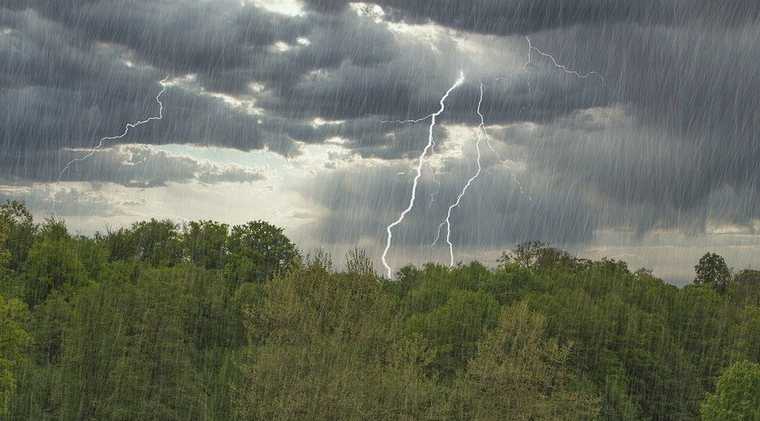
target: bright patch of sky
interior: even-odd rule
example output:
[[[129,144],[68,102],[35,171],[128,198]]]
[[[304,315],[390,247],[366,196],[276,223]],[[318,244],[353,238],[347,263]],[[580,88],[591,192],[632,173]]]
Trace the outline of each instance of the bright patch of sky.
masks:
[[[300,1],[296,0],[244,0],[243,3],[251,3],[258,7],[269,11],[278,13],[289,16],[297,16],[303,14],[303,7]]]

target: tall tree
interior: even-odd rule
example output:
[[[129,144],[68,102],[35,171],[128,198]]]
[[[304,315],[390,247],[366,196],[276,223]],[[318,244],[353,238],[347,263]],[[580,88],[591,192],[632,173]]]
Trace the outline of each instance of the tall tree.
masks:
[[[230,254],[225,270],[227,277],[233,284],[238,285],[244,282],[262,282],[283,273],[298,261],[299,254],[294,244],[283,234],[283,229],[262,221],[255,221],[242,225],[233,226],[227,245]]]
[[[731,294],[735,301],[747,305],[752,305],[760,307],[760,271],[747,269],[741,271],[734,276],[731,283]]]
[[[265,284],[266,297],[260,308],[248,308],[247,323],[252,335],[262,335],[263,345],[252,350],[249,362],[244,366],[245,376],[236,405],[239,418],[257,420],[288,420],[292,419],[315,420],[395,420],[424,419],[434,395],[432,384],[423,374],[417,361],[424,359],[424,350],[419,341],[402,337],[399,328],[399,313],[381,285],[369,277],[354,277],[331,273],[315,264]]]
[[[760,364],[743,361],[735,363],[725,370],[719,379],[715,393],[709,394],[703,403],[701,409],[702,418],[706,421],[753,421],[760,420]]]
[[[0,224],[4,232],[5,238],[1,241],[3,247],[9,252],[8,263],[10,269],[16,271],[21,270],[34,240],[36,229],[31,213],[28,210],[22,203],[15,201],[10,201],[0,206]]]
[[[0,419],[5,419],[10,402],[16,390],[16,379],[15,374],[19,364],[26,359],[25,353],[26,347],[31,343],[31,337],[24,328],[28,314],[26,308],[23,303],[15,299],[7,300],[0,294]]]
[[[30,250],[26,264],[26,270],[27,284],[25,294],[26,301],[30,306],[34,306],[44,301],[52,290],[61,290],[70,287],[84,284],[87,280],[87,272],[79,257],[73,240],[69,235],[64,224],[60,221],[50,219],[41,226],[40,232]]]
[[[698,263],[695,267],[696,276],[694,280],[694,284],[704,285],[708,285],[719,291],[725,291],[731,276],[730,271],[723,257],[714,253],[707,253],[701,257]]]
[[[569,366],[571,345],[562,345],[555,339],[546,337],[545,330],[546,322],[543,316],[530,310],[524,302],[508,308],[502,313],[498,327],[484,339],[480,346],[479,353],[469,364],[457,387],[452,407],[452,418],[478,420],[568,420],[593,419],[599,412],[599,399],[582,386]]]
[[[186,255],[191,262],[207,269],[219,269],[223,268],[226,260],[227,250],[227,240],[229,229],[229,225],[210,221],[193,221],[184,226],[182,236],[182,244]]]
[[[578,260],[565,251],[552,247],[545,243],[536,241],[519,243],[514,250],[503,254],[499,261],[503,265],[515,264],[525,268],[546,268],[554,266],[563,266],[567,267],[572,266],[578,262]]]

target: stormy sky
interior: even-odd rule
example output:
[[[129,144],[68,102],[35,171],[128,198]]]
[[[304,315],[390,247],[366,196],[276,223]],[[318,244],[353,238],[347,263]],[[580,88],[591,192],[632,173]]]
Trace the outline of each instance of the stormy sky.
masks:
[[[476,168],[480,84],[485,88],[481,107],[489,146],[481,142],[481,171],[451,218],[456,261],[476,258],[491,265],[502,251],[524,240],[542,240],[586,256],[620,258],[679,284],[690,280],[698,256],[716,250],[735,268],[751,267],[760,255],[760,138],[760,3],[755,0],[380,0],[371,4],[335,0],[1,0],[0,17],[0,199],[23,199],[38,217],[62,216],[76,232],[88,233],[156,216],[182,221],[204,218],[236,223],[262,218],[282,226],[304,248],[322,247],[338,256],[357,245],[379,259],[388,226],[408,204],[418,158],[428,141],[429,119],[413,124],[393,121],[416,119],[438,111],[440,99],[463,71],[466,81],[449,96],[433,132],[435,145],[424,162],[414,209],[396,229],[388,258],[396,268],[407,262],[448,261],[446,244],[432,245],[438,225]],[[162,89],[163,118],[131,129],[127,135],[94,148],[101,138],[121,135],[128,123],[159,115],[156,97]],[[67,163],[89,153],[90,157],[61,172]]]

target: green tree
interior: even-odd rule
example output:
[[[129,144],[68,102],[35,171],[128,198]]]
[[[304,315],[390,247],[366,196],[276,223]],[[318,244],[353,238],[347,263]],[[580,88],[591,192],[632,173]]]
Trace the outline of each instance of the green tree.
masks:
[[[346,258],[346,271],[349,273],[361,276],[375,276],[375,271],[372,260],[368,256],[365,250],[356,248],[354,248],[347,253]]]
[[[724,368],[737,361],[760,362],[760,308],[757,271],[740,271],[724,291],[692,284],[678,289],[646,271],[630,272],[624,262],[607,259],[587,261],[537,243],[523,244],[495,270],[476,262],[452,268],[435,264],[400,269],[397,282],[378,279],[367,256],[357,249],[348,254],[344,272],[337,272],[324,251],[302,258],[280,229],[259,221],[229,229],[226,225],[206,220],[185,225],[180,231],[171,221],[145,221],[94,239],[69,235],[62,221],[34,222],[20,204],[0,209],[0,295],[5,296],[0,314],[0,384],[5,420],[236,419],[602,419],[607,420],[696,419],[701,413],[729,421],[733,410],[756,406],[754,383],[739,375],[756,371],[743,365],[734,370],[737,387],[714,387]],[[728,270],[706,270],[704,284],[720,285]],[[31,309],[11,297],[25,296]]]
[[[132,234],[136,248],[136,255],[137,259],[148,263],[154,266],[171,266],[178,263],[181,259],[182,255],[180,236],[176,224],[169,220],[161,220],[151,219],[150,221],[137,223],[132,226]]]
[[[735,363],[725,370],[719,378],[715,393],[709,394],[701,406],[702,418],[706,421],[753,421],[760,420],[760,364],[743,361]]]
[[[499,261],[503,265],[515,264],[524,268],[544,268],[560,266],[570,267],[576,264],[577,260],[572,256],[566,252],[550,246],[541,242],[533,241],[519,244],[514,250],[503,254]]]
[[[184,226],[182,237],[182,242],[185,254],[191,262],[207,269],[222,269],[225,263],[227,251],[227,239],[230,226],[212,221],[194,221]]]
[[[23,326],[28,318],[28,312],[23,303],[15,299],[7,300],[0,294],[0,418],[5,418],[10,402],[16,390],[16,372],[20,363],[26,359],[25,352],[32,339]]]
[[[64,371],[65,382],[53,388],[52,395],[62,398],[57,417],[61,419],[106,420],[177,420],[200,419],[205,407],[206,397],[199,382],[198,367],[193,365],[193,359],[197,356],[191,335],[195,330],[191,318],[196,306],[191,304],[190,293],[196,274],[182,267],[147,269],[141,273],[135,283],[107,282],[82,289],[73,300],[69,320],[63,331],[63,349],[60,365]]]
[[[433,358],[431,365],[440,375],[451,376],[476,354],[477,343],[487,330],[495,325],[498,317],[499,309],[497,301],[491,296],[481,291],[453,290],[443,304],[434,308],[430,311],[413,314],[409,317],[406,323],[407,332],[412,337],[419,336],[425,339],[429,345]]]
[[[8,236],[10,229],[10,224],[6,221],[0,218],[0,294],[5,294],[12,297],[19,295],[19,290],[21,289],[14,272],[9,269],[9,264],[11,260],[11,255],[7,241]]]
[[[0,218],[0,270],[5,270],[11,259],[11,254],[8,248],[9,246],[7,241],[9,234],[10,228],[10,224],[6,221]]]
[[[731,295],[735,301],[745,305],[752,305],[760,307],[760,271],[747,269],[741,271],[734,276],[731,283]]]
[[[265,420],[363,420],[424,419],[434,395],[434,386],[422,373],[420,361],[426,360],[424,348],[418,340],[401,336],[399,328],[399,313],[381,285],[369,277],[354,277],[330,272],[316,263],[265,284],[265,299],[260,308],[248,308],[246,321],[251,336],[260,336],[263,344],[251,350],[250,357],[244,367],[245,379],[239,391],[236,408],[241,419]]]
[[[10,269],[16,271],[21,270],[25,262],[34,240],[36,229],[31,213],[28,210],[22,203],[15,201],[9,201],[0,206],[0,226],[4,232],[4,237],[0,243],[0,249],[5,249],[9,254],[7,264]]]
[[[109,257],[111,261],[120,260],[134,260],[148,263],[153,266],[172,266],[182,261],[182,246],[179,232],[175,223],[169,220],[160,220],[152,219],[148,221],[135,222],[130,228],[122,228],[116,231],[108,233],[100,240],[105,243],[109,251]]]
[[[571,420],[592,419],[599,414],[599,399],[580,382],[569,366],[572,345],[562,345],[555,339],[545,337],[546,322],[543,316],[530,310],[524,302],[508,308],[502,314],[497,328],[484,339],[479,348],[479,353],[469,364],[456,389],[451,410],[453,419],[492,420]]]
[[[40,232],[29,253],[26,265],[27,284],[25,293],[27,304],[34,306],[44,301],[52,290],[59,290],[84,284],[87,280],[87,272],[79,257],[74,242],[68,233],[64,224],[60,221],[49,220],[40,228]]]
[[[708,285],[719,291],[725,291],[731,276],[729,269],[723,257],[714,253],[707,253],[701,257],[698,263],[695,267],[696,276],[693,283],[700,285]]]
[[[736,322],[731,325],[734,332],[732,343],[732,347],[737,359],[746,359],[750,361],[760,362],[760,331],[760,306],[748,305],[741,309],[737,316]]]
[[[227,248],[230,254],[225,269],[227,279],[235,285],[247,282],[262,282],[284,272],[295,264],[299,258],[299,254],[294,244],[283,233],[283,229],[262,221],[255,221],[242,225],[234,226],[227,242]]]

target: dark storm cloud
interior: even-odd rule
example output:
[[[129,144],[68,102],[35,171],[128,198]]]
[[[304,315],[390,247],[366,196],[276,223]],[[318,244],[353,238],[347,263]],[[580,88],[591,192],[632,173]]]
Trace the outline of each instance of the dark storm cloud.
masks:
[[[154,187],[163,186],[170,182],[187,182],[196,180],[205,183],[228,182],[250,182],[263,180],[265,177],[258,173],[238,167],[231,166],[225,167],[209,163],[201,162],[188,157],[172,155],[146,146],[128,145],[101,151],[95,154],[91,160],[83,161],[74,165],[64,174],[63,181],[90,181],[111,182],[128,186]],[[81,152],[72,151],[69,155],[72,159],[81,156]]]
[[[124,47],[84,41],[79,31],[42,17],[34,10],[12,11],[2,9],[0,26],[10,28],[10,32],[0,36],[0,83],[4,88],[0,94],[0,108],[6,110],[0,130],[0,140],[4,146],[0,155],[4,175],[25,173],[33,179],[52,179],[66,161],[65,155],[52,161],[36,162],[39,158],[56,158],[53,154],[43,153],[66,147],[88,147],[97,143],[98,138],[122,133],[125,123],[158,114],[158,106],[154,98],[160,89],[157,81],[166,75],[166,70],[125,66],[124,61]],[[162,98],[166,108],[162,122],[134,129],[124,140],[131,142],[160,143],[187,143],[221,145],[247,150],[265,147],[287,154],[294,152],[292,140],[319,141],[319,134],[308,124],[295,120],[264,116],[253,116],[239,109],[232,109],[221,100],[176,87],[170,87]]]
[[[125,141],[152,143],[187,143],[221,145],[247,150],[265,147],[288,155],[295,151],[293,141],[318,142],[333,134],[329,128],[318,130],[299,118],[328,117],[345,114],[338,101],[321,104],[320,92],[309,93],[308,77],[303,88],[294,88],[307,72],[322,71],[340,65],[373,67],[394,56],[394,37],[377,23],[355,19],[354,14],[313,16],[307,21],[299,17],[287,18],[234,2],[75,2],[18,2],[0,10],[0,27],[9,29],[0,36],[0,107],[5,110],[0,136],[4,148],[0,157],[6,174],[28,173],[38,168],[48,172],[33,178],[51,178],[66,161],[62,155],[54,165],[33,160],[54,155],[39,152],[69,147],[86,147],[96,144],[98,138],[122,133],[124,123],[157,114],[154,98],[160,88],[156,81],[177,72],[193,72],[199,75],[195,91],[171,86],[162,98],[166,107],[163,121],[132,130]],[[222,100],[199,94],[197,89],[229,91],[245,97],[250,93],[247,84],[256,81],[265,84],[261,104],[271,104],[269,115],[253,115],[225,104]],[[332,90],[320,91],[345,96],[347,104],[374,99],[349,80],[339,80]],[[296,42],[288,51],[276,51],[270,44],[275,41]],[[307,46],[296,43],[299,35],[308,36]],[[378,111],[394,109],[389,98]],[[132,67],[125,65],[125,59],[135,63]],[[299,102],[312,107],[297,107]],[[286,104],[281,111],[276,104]]]
[[[533,125],[516,125],[496,134],[500,142],[524,147],[528,173],[551,186],[546,195],[563,200],[535,210],[522,209],[506,221],[495,221],[486,213],[468,207],[464,223],[473,239],[455,238],[464,245],[491,244],[491,234],[481,227],[497,227],[495,238],[506,240],[538,238],[557,243],[568,243],[600,228],[632,230],[640,236],[655,229],[678,230],[693,234],[704,232],[709,223],[741,224],[753,229],[753,219],[760,218],[760,201],[755,193],[760,183],[760,118],[757,92],[760,87],[760,77],[755,69],[760,57],[760,49],[754,41],[760,36],[758,23],[729,28],[714,25],[673,28],[622,24],[602,30],[591,28],[563,29],[536,35],[532,41],[574,68],[597,69],[605,75],[606,92],[595,97],[596,80],[579,81],[556,70],[555,78],[529,79],[531,72],[506,95],[490,84],[483,107],[487,120],[493,123],[532,121]],[[381,188],[400,181],[392,174],[382,175],[376,189],[368,188],[368,197],[354,198],[351,203],[370,203],[354,216],[339,206],[330,212],[341,216],[325,221],[326,237],[357,239],[354,230],[382,239],[384,226],[398,214],[377,214],[375,198],[389,199],[387,208],[402,209],[408,200],[408,182],[388,191]],[[516,199],[495,184],[471,191],[468,202],[494,204],[493,215],[504,215]],[[431,231],[429,215],[443,212],[445,207],[409,220],[409,234],[399,234],[409,246]],[[472,89],[465,87],[452,100],[454,112],[472,111]],[[513,226],[548,227],[515,234]],[[535,65],[553,72],[551,65],[534,56]],[[325,192],[328,202],[342,195],[338,192]],[[526,215],[542,215],[543,221],[525,220]],[[504,97],[510,109],[497,107]],[[345,179],[361,180],[361,175],[355,174]],[[426,198],[418,200],[418,209],[424,206]],[[342,226],[337,221],[351,221],[364,218]],[[366,226],[373,227],[376,232],[366,232]],[[520,107],[521,93],[526,100]]]
[[[344,0],[307,0],[303,2],[309,9],[320,12],[329,13],[333,13],[340,12],[344,11],[349,2],[350,1]]]
[[[595,221],[594,213],[581,201],[580,186],[556,190],[543,186],[530,195],[522,191],[521,184],[529,180],[520,180],[517,174],[493,162],[472,186],[462,204],[452,215],[452,241],[461,247],[509,247],[520,241],[539,240],[568,245],[581,243],[592,238]],[[306,193],[329,211],[311,234],[329,243],[357,244],[364,238],[385,238],[385,227],[398,217],[399,212],[408,204],[413,170],[405,166],[354,168],[334,172],[307,188]],[[461,190],[464,182],[474,171],[473,156],[463,161],[456,160],[450,161],[434,175],[426,171],[419,188],[415,208],[394,235],[394,244],[401,245],[428,247],[434,240],[438,226]],[[543,180],[535,180],[539,187]]]
[[[253,95],[268,114],[253,116],[234,110],[219,100],[171,87],[164,97],[167,107],[165,120],[133,131],[127,141],[153,143],[177,142],[222,145],[246,150],[266,147],[288,154],[295,150],[292,141],[319,142],[339,133],[354,134],[350,144],[359,146],[366,155],[374,153],[365,146],[394,137],[388,125],[358,134],[351,119],[412,119],[433,111],[440,96],[456,78],[459,69],[483,67],[462,54],[440,54],[421,41],[392,34],[384,23],[346,11],[336,15],[313,13],[304,17],[286,17],[234,2],[104,1],[18,2],[3,10],[1,21],[13,31],[0,38],[0,55],[5,66],[0,67],[0,83],[5,87],[0,102],[8,110],[0,136],[5,147],[1,160],[15,166],[36,167],[29,160],[37,150],[90,146],[99,138],[121,132],[124,123],[154,113],[157,81],[167,75],[197,74],[199,89],[228,92],[243,97]],[[604,96],[569,79],[535,71],[532,82],[544,81],[541,92],[514,92],[514,87],[494,85],[494,91],[485,104],[492,120],[547,119],[574,109],[605,102]],[[451,98],[447,118],[451,121],[471,121],[476,85],[466,85]],[[307,121],[313,118],[348,120],[345,128],[315,130]],[[393,141],[377,150],[386,157],[398,157],[404,150],[393,150]],[[276,51],[270,43],[277,41],[289,43],[287,51]],[[456,51],[456,46],[445,40],[437,46],[443,51]],[[473,70],[473,79],[497,72],[496,63],[479,75]],[[254,95],[248,87],[251,82],[261,83],[264,90]],[[568,95],[568,87],[577,90],[578,95]],[[129,59],[135,67],[124,65]]]
[[[158,105],[154,98],[160,89],[157,81],[163,77],[157,70],[132,69],[122,63],[113,49],[92,44],[77,47],[72,41],[76,36],[58,24],[39,17],[34,11],[6,12],[3,21],[10,23],[13,32],[0,38],[0,55],[4,56],[3,77],[4,88],[0,96],[0,106],[6,111],[0,135],[6,161],[40,149],[54,149],[71,146],[91,146],[101,137],[121,133],[126,122],[157,114]],[[151,126],[149,134],[142,128],[134,131],[138,140],[141,134],[159,143],[174,141],[206,143],[238,142],[237,146],[255,148],[264,144],[264,136],[260,136],[257,121],[224,105],[221,100],[195,95],[171,87],[163,99],[167,106],[166,118],[161,125]]]
[[[349,140],[348,146],[354,151],[364,157],[371,157],[385,159],[394,159],[419,155],[421,146],[428,136],[428,126],[424,124],[405,124],[383,123],[373,119],[358,119],[335,127],[335,134]],[[446,133],[441,130],[435,130],[436,139],[446,139]]]
[[[277,41],[292,43],[308,29],[301,19],[288,18],[251,6],[241,6],[239,2],[229,0],[213,1],[195,1],[173,0],[169,1],[119,0],[88,1],[72,0],[50,2],[51,1],[23,1],[11,6],[20,10],[32,9],[48,20],[57,22],[71,31],[71,36],[80,46],[92,41],[112,43],[126,47],[137,54],[138,58],[169,73],[198,73],[210,81],[215,79],[216,72],[225,72],[228,76],[232,75],[231,69],[239,69],[251,64],[251,55],[263,55],[267,47]],[[248,81],[236,79],[237,88]]]
[[[760,14],[755,0],[716,1],[712,0],[503,0],[378,0],[372,3],[387,7],[392,16],[418,22],[431,21],[441,25],[473,32],[501,35],[526,34],[549,29],[578,25],[626,23],[653,24],[681,24],[703,20],[714,20],[731,25],[756,19]],[[328,12],[340,12],[350,2],[345,0],[305,0],[313,9]]]
[[[455,240],[472,245],[539,239],[567,243],[585,242],[599,226],[630,227],[639,232],[660,228],[700,231],[711,217],[749,225],[760,207],[754,192],[760,184],[760,103],[759,3],[755,0],[718,1],[710,0],[473,0],[378,0],[392,21],[429,22],[465,31],[455,35],[477,46],[465,50],[442,28],[433,41],[420,34],[398,34],[372,16],[359,16],[341,1],[308,1],[304,15],[288,17],[235,1],[116,1],[4,1],[0,15],[0,119],[0,177],[52,181],[71,154],[64,149],[90,147],[101,137],[121,133],[124,124],[155,113],[159,80],[166,76],[198,75],[189,87],[172,86],[162,98],[166,106],[164,121],[134,130],[124,142],[218,145],[246,150],[267,148],[286,155],[297,153],[296,141],[318,143],[339,136],[347,147],[363,156],[384,159],[417,156],[427,138],[427,121],[416,125],[381,124],[381,120],[418,118],[436,110],[441,95],[465,69],[468,82],[451,95],[440,123],[476,125],[475,108],[480,80],[487,85],[482,109],[489,124],[535,123],[536,131],[517,124],[507,129],[494,141],[522,147],[537,201],[527,201],[516,191],[510,172],[493,170],[470,194],[476,204],[465,207]],[[334,242],[363,235],[382,238],[384,227],[408,201],[408,176],[396,176],[401,167],[337,174],[315,190],[315,199],[330,212],[318,235]],[[207,173],[182,160],[127,169],[121,156],[104,154],[68,175],[68,180],[99,179],[128,185],[131,180],[151,184],[197,177],[210,183],[246,175]],[[534,52],[527,67],[527,42],[519,34],[530,34],[533,44],[580,72],[598,71],[605,79],[579,79],[554,67],[552,61]],[[452,167],[439,188],[440,202],[430,207],[430,214],[441,214],[467,174]],[[425,214],[412,217],[404,242],[422,241],[436,222]],[[222,92],[256,104],[256,115],[207,93]],[[435,140],[445,145],[448,134],[439,128]],[[598,114],[623,109],[623,117]],[[328,120],[330,124],[312,125],[314,118]]]
[[[236,166],[224,166],[195,160],[189,157],[174,155],[143,145],[123,145],[97,151],[89,159],[77,162],[61,175],[61,181],[102,182],[109,182],[127,186],[152,187],[163,186],[170,182],[183,182],[198,181],[204,183],[231,182],[252,182],[266,179],[262,174]],[[44,168],[47,162],[62,157],[69,161],[82,157],[86,152],[77,150],[68,150],[62,153],[52,152],[37,152],[41,154],[56,155],[52,157],[38,157],[29,160],[31,166],[9,166],[5,176],[10,178],[5,181],[21,180],[34,181],[50,181],[49,169]],[[55,167],[55,179],[59,175]]]
[[[387,31],[367,19],[359,20],[353,12],[336,16],[315,14],[304,17],[287,17],[232,0],[198,1],[176,0],[156,2],[141,0],[123,0],[75,1],[69,0],[60,2],[36,1],[14,4],[18,10],[33,10],[46,20],[55,22],[71,32],[70,38],[80,45],[95,41],[123,46],[136,55],[136,59],[173,74],[196,73],[211,90],[239,93],[245,92],[249,82],[259,81],[274,89],[284,89],[308,71],[334,67],[345,61],[367,66],[387,60],[392,54],[393,37]],[[293,47],[288,52],[271,51],[277,41]],[[318,48],[301,48],[298,39],[307,39]]]
[[[644,125],[632,108],[620,108],[588,110],[553,122],[545,126],[517,126],[506,129],[498,136],[505,141],[527,148],[527,161],[532,173],[541,174],[557,185],[579,184],[584,186],[583,195],[588,207],[597,211],[599,226],[623,227],[642,234],[655,229],[680,229],[689,232],[703,232],[709,221],[715,222],[752,225],[751,220],[760,217],[757,206],[757,195],[752,193],[758,185],[758,172],[751,168],[721,167],[727,157],[717,156],[714,150],[703,150],[704,139],[674,137],[662,128]],[[740,165],[742,160],[736,158],[729,165]],[[711,162],[708,152],[715,157]]]
[[[755,183],[760,175],[760,137],[760,119],[758,112],[760,101],[754,93],[760,89],[760,76],[757,71],[757,64],[760,59],[760,47],[756,42],[760,32],[760,24],[726,31],[689,29],[676,32],[662,30],[643,35],[638,47],[631,48],[633,53],[644,57],[634,63],[634,71],[649,74],[646,78],[639,77],[626,79],[620,88],[631,94],[626,97],[634,104],[644,123],[661,129],[676,142],[686,144],[695,155],[690,160],[687,153],[677,159],[691,170],[678,179],[686,182],[686,192],[690,188],[701,189],[701,196],[725,184],[741,187],[745,183]],[[659,59],[641,47],[655,43],[662,46],[652,49],[662,51],[668,59]],[[653,64],[645,68],[638,63],[649,59]]]
[[[106,87],[99,91],[73,91],[68,89],[34,86],[4,90],[0,95],[0,107],[10,110],[3,116],[6,124],[0,130],[0,138],[4,147],[0,154],[3,170],[15,173],[39,168],[46,171],[37,177],[52,179],[68,160],[63,154],[54,160],[55,166],[50,166],[50,161],[36,164],[33,159],[44,157],[40,152],[58,150],[64,147],[91,147],[97,144],[100,137],[122,134],[125,123],[158,115],[158,105],[154,99],[161,87],[154,81],[144,81],[144,86],[135,86],[131,92],[119,92],[117,88],[112,92]],[[220,99],[210,98],[186,92],[180,87],[169,88],[161,99],[165,106],[163,119],[157,124],[151,124],[132,129],[126,137],[118,142],[163,144],[168,143],[189,143],[203,145],[222,145],[243,150],[258,149],[265,146],[288,155],[292,149],[293,135],[300,137],[314,136],[312,128],[306,124],[279,119],[257,118],[239,110],[231,109]],[[110,97],[98,97],[108,91]],[[135,88],[145,95],[135,95]],[[56,155],[46,155],[52,159]]]
[[[536,38],[551,51],[575,51],[579,45],[590,51],[613,51],[614,57],[588,55],[587,66],[600,69],[607,77],[613,101],[626,108],[627,120],[622,126],[616,121],[600,124],[604,129],[590,134],[583,121],[591,114],[582,112],[553,123],[538,133],[536,143],[546,145],[541,138],[552,138],[551,147],[544,148],[530,159],[535,165],[562,173],[564,177],[578,179],[625,207],[648,206],[666,208],[670,206],[683,214],[700,219],[710,195],[726,186],[743,191],[757,185],[760,178],[759,101],[755,93],[760,87],[760,77],[755,69],[760,57],[760,48],[755,41],[760,34],[760,24],[755,23],[731,28],[713,26],[672,28],[623,25],[605,32],[584,28],[542,34]],[[572,122],[581,125],[572,130],[566,126]],[[655,225],[645,221],[642,226]]]

